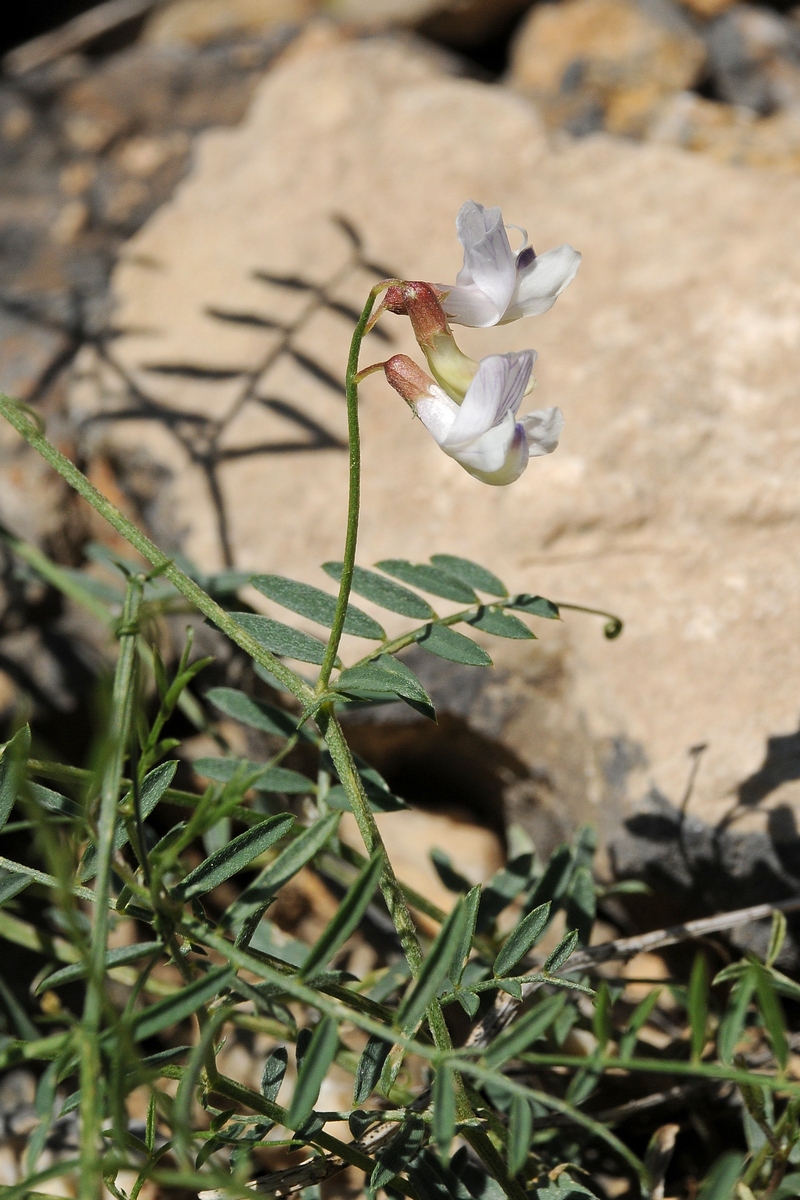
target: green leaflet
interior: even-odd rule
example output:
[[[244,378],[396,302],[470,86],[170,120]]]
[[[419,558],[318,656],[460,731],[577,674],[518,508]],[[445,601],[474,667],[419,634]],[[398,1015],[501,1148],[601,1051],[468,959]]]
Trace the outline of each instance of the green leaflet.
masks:
[[[293,736],[297,731],[296,721],[290,714],[266,702],[254,699],[237,689],[226,687],[215,687],[207,692],[205,698],[223,713],[249,726],[274,735],[287,738]]]
[[[488,1068],[493,1069],[526,1050],[533,1042],[542,1036],[557,1018],[566,1001],[566,995],[562,993],[550,997],[542,1001],[492,1041],[485,1052],[485,1058]]]
[[[535,635],[522,621],[503,610],[491,607],[482,607],[476,616],[469,619],[467,623],[473,627],[495,636],[521,640],[530,640],[535,639]]]
[[[272,1101],[276,1100],[281,1084],[285,1075],[288,1061],[288,1054],[285,1047],[278,1047],[266,1058],[261,1080],[261,1092],[264,1097]]]
[[[496,958],[493,969],[496,977],[506,975],[529,951],[536,943],[548,923],[550,914],[550,903],[546,902],[535,909],[524,918],[509,935]]]
[[[280,888],[300,870],[324,845],[334,832],[341,818],[341,813],[335,812],[326,816],[304,831],[287,846],[272,863],[267,866],[226,911],[221,922],[224,927],[238,929],[247,920],[267,907]]]
[[[768,1033],[774,1055],[780,1068],[784,1070],[789,1060],[789,1047],[786,1031],[786,1022],[781,1003],[776,994],[769,972],[760,964],[754,964],[755,982],[755,990],[764,1025]]]
[[[133,1027],[135,1041],[143,1041],[182,1021],[193,1014],[200,1006],[218,995],[235,974],[229,966],[214,968],[203,976],[184,987],[174,995],[161,1000],[146,1008],[134,1018]]]
[[[222,757],[203,757],[193,761],[192,766],[195,772],[204,777],[219,782],[229,783],[238,772],[242,780],[255,776],[248,786],[257,791],[296,794],[308,794],[316,791],[316,785],[309,779],[297,771],[280,767],[268,767],[248,760]]]
[[[706,1042],[708,1021],[708,996],[709,984],[707,960],[703,952],[698,952],[695,957],[688,987],[687,1009],[691,1028],[691,1053],[692,1061],[699,1062]]]
[[[377,850],[357,877],[341,901],[335,914],[311,949],[300,970],[300,978],[308,978],[318,968],[329,962],[356,928],[370,903],[383,867],[383,853]]]
[[[512,1101],[509,1115],[508,1166],[510,1174],[516,1175],[526,1163],[530,1149],[533,1126],[533,1113],[530,1104],[526,1098],[516,1094]]]
[[[25,771],[30,751],[30,728],[25,724],[6,745],[0,758],[0,830],[6,824],[25,776]]]
[[[300,1068],[286,1122],[290,1128],[297,1129],[303,1125],[310,1115],[316,1102],[322,1083],[329,1068],[335,1057],[338,1046],[338,1033],[336,1023],[331,1017],[323,1017],[317,1024]]]
[[[727,1151],[717,1160],[703,1184],[698,1194],[698,1200],[730,1200],[733,1193],[734,1186],[739,1178],[744,1164],[744,1156],[736,1151]]]
[[[728,1008],[719,1025],[717,1036],[717,1044],[719,1057],[722,1063],[732,1064],[735,1049],[743,1034],[748,1008],[755,989],[755,974],[751,965],[732,990]]]
[[[104,965],[106,970],[127,965],[154,954],[163,949],[163,944],[159,941],[150,941],[110,950],[106,956]],[[84,978],[87,970],[87,963],[82,961],[60,969],[47,976],[39,982],[35,990],[35,994]]]
[[[178,766],[178,760],[168,760],[148,772],[142,782],[139,797],[139,808],[142,820],[146,820],[154,810],[171,784]],[[82,882],[91,878],[97,872],[95,845],[90,845],[85,852],[80,871],[80,878]],[[128,836],[125,821],[121,819],[116,822],[114,837],[114,850],[119,850],[128,843]],[[126,800],[131,796],[128,792]]]
[[[543,966],[543,971],[550,974],[554,973],[564,965],[573,952],[578,943],[579,935],[577,930],[573,930],[566,935],[548,957]]]
[[[376,563],[377,567],[388,574],[428,593],[465,604],[475,604],[478,598],[472,588],[455,576],[437,566],[425,564],[413,564],[406,560],[398,559],[387,559]]]
[[[17,895],[30,885],[33,881],[29,876],[18,874],[5,868],[0,868],[0,905]]]
[[[508,607],[534,615],[549,619],[559,619],[559,609],[554,603],[541,596],[522,593],[515,596],[512,603]]]
[[[318,639],[282,623],[260,615],[236,612],[231,615],[253,638],[273,654],[292,658],[304,662],[321,665],[323,661],[326,645]]]
[[[460,937],[455,943],[450,967],[448,973],[451,983],[458,989],[471,951],[481,897],[481,886],[476,884],[463,898],[464,921],[460,926]],[[467,1001],[467,1005],[471,1006],[471,1001]]]
[[[47,811],[75,821],[83,817],[82,809],[73,801],[50,788],[36,783],[27,783],[27,792],[39,805]]]
[[[441,984],[453,967],[456,952],[461,948],[469,913],[463,897],[456,904],[443,923],[423,963],[419,974],[399,1007],[396,1020],[399,1027],[408,1030],[412,1029],[422,1016],[429,1003],[436,995]]]
[[[173,890],[173,894],[185,900],[208,892],[246,867],[259,855],[288,832],[294,822],[293,816],[286,814],[278,814],[248,829],[212,855],[187,875]]]
[[[469,560],[448,554],[438,554],[430,556],[431,563],[459,579],[468,586],[477,590],[493,595],[504,597],[508,596],[508,592],[504,584],[490,571],[484,567]]]
[[[444,1164],[448,1162],[450,1147],[455,1134],[456,1114],[456,1093],[454,1077],[452,1069],[445,1061],[436,1065],[432,1091],[433,1121],[433,1139],[438,1152],[440,1161]]]
[[[416,640],[420,646],[439,657],[462,664],[481,666],[492,665],[492,660],[483,648],[469,638],[449,627],[433,623],[428,625],[417,635]]]
[[[382,655],[377,659],[361,665],[343,670],[333,684],[333,690],[349,695],[380,694],[400,698],[434,720],[435,716],[432,702],[427,692],[412,671],[396,658],[388,655]]]
[[[371,1035],[359,1059],[355,1075],[354,1094],[354,1104],[362,1104],[372,1092],[379,1080],[386,1060],[391,1049],[391,1041],[379,1038],[375,1035]]]
[[[360,567],[354,567],[352,590],[356,593],[385,609],[413,618],[425,620],[434,616],[433,610],[423,598],[377,573]],[[339,562],[328,562],[323,565],[323,570],[338,583],[340,579],[343,564]]]
[[[261,575],[252,577],[251,583],[260,592],[277,603],[328,628],[332,628],[337,606],[336,598],[316,587],[278,575]],[[353,605],[348,604],[344,624],[344,633],[375,640],[383,640],[386,635],[381,626],[372,618]]]

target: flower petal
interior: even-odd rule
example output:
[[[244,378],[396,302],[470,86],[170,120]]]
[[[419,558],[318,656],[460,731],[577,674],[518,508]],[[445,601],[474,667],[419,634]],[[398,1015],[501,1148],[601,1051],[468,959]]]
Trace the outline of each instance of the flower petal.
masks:
[[[466,446],[502,422],[506,416],[516,413],[529,380],[535,356],[534,350],[488,356],[481,360],[475,377],[469,387],[443,445],[449,451]]]
[[[446,451],[475,478],[482,482],[497,486],[507,485],[517,479],[527,467],[528,461],[527,439],[523,427],[514,421],[513,415],[509,412],[504,420],[468,446],[457,451]]]
[[[501,210],[497,207],[489,209],[473,201],[467,201],[461,208],[456,221],[457,233],[464,249],[464,264],[456,282],[461,286],[473,283],[486,294],[496,307],[499,318],[505,310],[513,293],[517,281],[516,258],[511,248],[506,230],[503,224]]]
[[[556,299],[576,275],[582,256],[569,245],[565,244],[536,257],[528,266],[518,272],[514,292],[501,323],[505,323],[523,316],[539,315],[552,307]]]
[[[449,288],[446,295],[441,301],[443,310],[451,322],[473,328],[485,328],[497,324],[503,312],[475,283],[464,286],[457,285]],[[460,271],[459,278],[464,273]]]
[[[521,420],[520,425],[524,430],[527,442],[527,452],[530,457],[542,456],[553,452],[557,447],[564,424],[563,414],[559,408],[554,407],[543,410],[539,410],[526,414]]]
[[[442,446],[460,410],[458,404],[453,400],[436,384],[431,384],[427,394],[417,399],[414,404],[415,412],[439,445]]]

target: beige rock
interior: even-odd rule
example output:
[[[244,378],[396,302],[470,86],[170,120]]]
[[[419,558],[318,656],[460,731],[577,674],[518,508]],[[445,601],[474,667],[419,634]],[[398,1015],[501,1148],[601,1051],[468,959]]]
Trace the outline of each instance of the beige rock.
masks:
[[[720,161],[732,164],[775,167],[795,171],[800,169],[800,108],[775,113],[768,117],[759,117],[751,111],[703,98],[693,93],[685,92],[670,98],[658,112],[648,133],[648,138],[653,141],[708,153]]]
[[[768,736],[789,738],[797,730],[800,592],[793,548],[800,528],[800,466],[796,393],[800,359],[800,179],[725,165],[669,147],[633,144],[599,136],[549,150],[535,108],[509,91],[446,76],[401,47],[375,41],[338,48],[279,67],[266,78],[242,127],[201,137],[193,175],[127,246],[113,280],[122,335],[111,350],[142,394],[174,411],[171,418],[97,422],[87,427],[86,453],[105,447],[121,466],[148,461],[165,479],[154,514],[164,546],[179,544],[205,568],[221,564],[220,529],[205,470],[216,434],[190,416],[218,421],[227,455],[216,470],[233,559],[243,568],[281,572],[331,587],[316,564],[341,555],[346,493],[343,403],[322,374],[304,369],[304,355],[341,379],[352,325],[337,311],[312,308],[308,294],[256,277],[257,271],[330,283],[333,299],[360,306],[375,276],[353,265],[352,240],[330,214],[343,214],[361,234],[366,258],[411,278],[452,279],[461,262],[452,221],[465,197],[502,205],[507,219],[529,227],[538,250],[569,240],[585,254],[580,274],[552,311],[534,321],[462,334],[463,345],[478,354],[533,345],[539,350],[537,405],[560,404],[567,419],[562,445],[507,489],[487,489],[446,458],[377,375],[363,385],[364,490],[359,559],[365,566],[390,555],[419,561],[436,551],[465,554],[492,567],[511,587],[617,611],[628,623],[619,641],[605,642],[595,619],[566,611],[562,624],[537,622],[540,643],[491,643],[514,695],[492,734],[532,779],[550,779],[552,805],[571,820],[588,816],[607,828],[652,785],[679,803],[695,743],[709,743],[689,808],[710,819],[730,806],[743,782],[762,766]],[[86,351],[72,389],[76,416],[139,404],[122,379]],[[800,801],[800,783],[785,769],[757,808]],[[297,324],[292,355],[276,356],[282,334],[252,319]],[[393,350],[414,351],[403,319],[385,318]],[[362,361],[385,357],[388,347],[371,334]],[[233,372],[246,369],[256,381],[250,400]],[[558,772],[573,741],[568,787]]]
[[[235,35],[264,33],[281,25],[301,22],[318,8],[317,0],[174,0],[156,11],[147,24],[143,36],[146,41],[158,44],[186,44],[200,46],[224,37]]]
[[[603,111],[606,126],[611,132],[637,135],[643,132],[659,102],[669,94],[691,86],[699,77],[707,54],[702,41],[669,10],[652,5],[646,8],[635,0],[568,0],[564,3],[548,3],[534,7],[513,41],[509,79],[510,85],[540,102],[553,126],[582,120],[594,105]]]
[[[376,819],[396,873],[403,882],[446,911],[452,907],[455,897],[442,883],[431,862],[430,852],[436,848],[448,854],[457,868],[472,884],[485,883],[502,864],[503,856],[499,838],[489,830],[475,825],[464,815],[428,812],[420,810],[407,810],[394,813],[377,814]],[[340,829],[342,838],[359,849],[363,847],[354,818],[345,813]],[[436,932],[436,923],[429,922],[431,931]],[[427,918],[421,917],[422,924],[428,924]]]

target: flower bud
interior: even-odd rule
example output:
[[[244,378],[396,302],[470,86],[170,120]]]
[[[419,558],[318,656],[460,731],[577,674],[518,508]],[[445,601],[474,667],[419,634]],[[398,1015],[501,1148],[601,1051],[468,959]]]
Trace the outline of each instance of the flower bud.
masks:
[[[457,403],[461,403],[478,369],[478,364],[462,353],[456,343],[439,299],[444,293],[432,284],[417,281],[405,283],[398,289],[418,342],[425,355],[434,378],[440,385]]]
[[[413,409],[418,400],[429,394],[433,381],[414,361],[404,354],[397,354],[388,359],[383,365],[384,372],[388,382],[403,398]]]

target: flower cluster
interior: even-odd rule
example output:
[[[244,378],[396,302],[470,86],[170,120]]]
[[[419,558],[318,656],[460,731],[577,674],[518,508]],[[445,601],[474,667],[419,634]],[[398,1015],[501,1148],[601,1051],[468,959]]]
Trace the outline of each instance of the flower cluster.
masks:
[[[516,418],[522,399],[533,389],[532,371],[537,352],[530,350],[491,355],[477,362],[465,355],[456,344],[449,322],[474,327],[487,327],[547,311],[577,272],[582,256],[567,244],[537,256],[523,231],[523,248],[514,254],[499,208],[487,208],[468,200],[457,215],[457,233],[464,250],[464,263],[453,286],[408,281],[389,287],[378,312],[387,310],[408,315],[431,374],[427,374],[409,357],[400,353],[382,364],[387,380],[407,402],[443,450],[479,481],[494,485],[510,484],[522,474],[530,458],[550,453],[557,447],[564,418],[557,407],[535,411]]]

